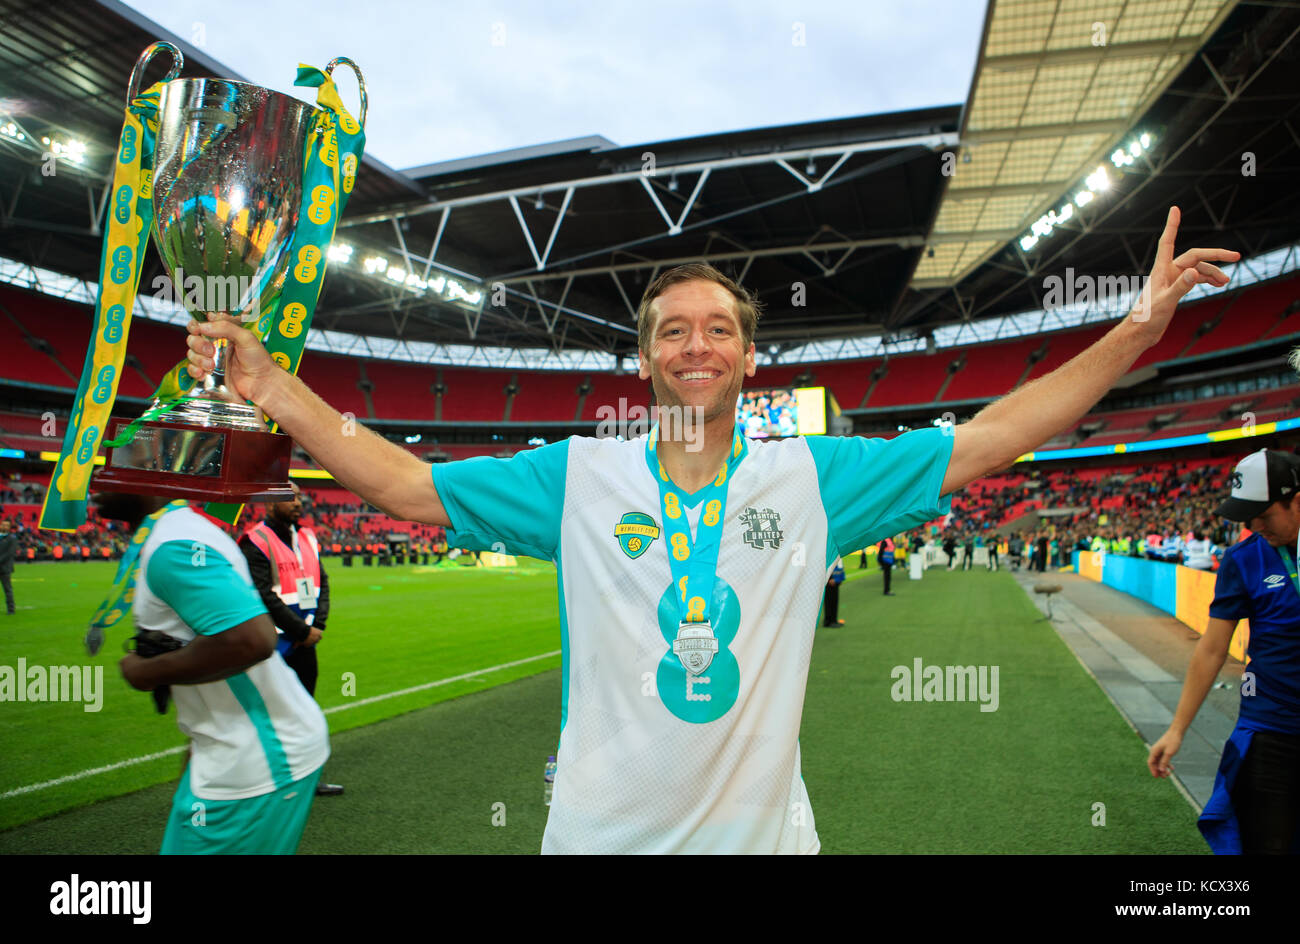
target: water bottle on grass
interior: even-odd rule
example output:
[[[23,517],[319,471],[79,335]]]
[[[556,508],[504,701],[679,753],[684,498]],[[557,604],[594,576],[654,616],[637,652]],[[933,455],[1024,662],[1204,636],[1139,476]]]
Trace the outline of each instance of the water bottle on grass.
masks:
[[[544,772],[544,802],[546,806],[550,807],[552,798],[554,781],[557,768],[556,757],[553,755],[549,755],[547,760]]]

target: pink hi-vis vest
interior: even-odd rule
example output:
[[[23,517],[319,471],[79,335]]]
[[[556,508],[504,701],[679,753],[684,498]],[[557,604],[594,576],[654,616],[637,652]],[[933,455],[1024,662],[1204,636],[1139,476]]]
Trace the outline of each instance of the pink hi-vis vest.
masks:
[[[298,580],[305,577],[310,581],[318,597],[321,584],[318,541],[310,528],[297,528],[299,556],[263,521],[248,531],[248,538],[266,555],[272,566],[272,581],[277,594],[283,602],[300,615],[302,611],[299,605]]]

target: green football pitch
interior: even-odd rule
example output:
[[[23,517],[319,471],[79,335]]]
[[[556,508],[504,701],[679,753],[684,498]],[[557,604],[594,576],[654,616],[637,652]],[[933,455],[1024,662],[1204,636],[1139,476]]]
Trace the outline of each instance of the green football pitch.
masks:
[[[1007,573],[929,571],[921,583],[895,580],[896,597],[881,597],[879,571],[851,571],[841,593],[842,628],[818,630],[800,738],[804,775],[824,852],[1079,853],[1203,853],[1193,811],[1171,783],[1149,777],[1144,746]],[[329,718],[333,754],[325,778],[346,784],[345,796],[317,800],[303,839],[302,853],[537,852],[545,822],[541,773],[558,737],[561,682],[554,568],[526,560],[516,569],[344,567],[329,561],[332,603],[317,695]],[[157,716],[148,695],[128,689],[115,668],[126,626],[122,623],[96,659],[86,657],[80,638],[113,573],[109,564],[24,565],[14,574],[19,613],[0,620],[0,666],[103,666],[102,709],[88,713],[80,703],[0,701],[0,853],[153,853],[159,846],[184,743],[173,714]],[[913,668],[919,658],[924,666],[998,666],[998,709],[982,712],[978,701],[898,701],[897,667]]]

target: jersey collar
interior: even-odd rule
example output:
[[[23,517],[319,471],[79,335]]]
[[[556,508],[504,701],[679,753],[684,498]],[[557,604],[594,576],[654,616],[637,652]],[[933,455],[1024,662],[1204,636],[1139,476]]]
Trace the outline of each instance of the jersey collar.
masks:
[[[693,508],[715,482],[711,482],[694,492],[687,492],[671,480],[656,454],[658,423],[649,432],[645,450],[645,459],[647,467],[657,483],[664,483],[668,489],[677,493],[683,504]],[[726,459],[727,479],[731,478],[741,462],[748,454],[749,443],[738,424],[733,431],[732,446]]]

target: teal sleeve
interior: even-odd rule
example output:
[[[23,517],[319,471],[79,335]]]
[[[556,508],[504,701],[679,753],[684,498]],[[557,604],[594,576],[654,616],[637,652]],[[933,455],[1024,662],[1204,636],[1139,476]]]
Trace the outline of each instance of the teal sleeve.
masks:
[[[223,555],[209,545],[196,541],[174,540],[163,543],[152,551],[144,576],[149,590],[174,610],[183,622],[200,635],[215,635],[267,612],[255,588],[240,575]]]
[[[564,503],[569,444],[568,440],[521,452],[508,459],[482,457],[432,466],[432,480],[452,525],[447,544],[477,550],[502,549],[509,554],[554,561],[558,546]]]
[[[815,462],[822,502],[829,521],[830,542],[842,556],[951,512],[951,497],[939,494],[952,452],[954,436],[938,427],[908,432],[889,441],[877,438],[816,436],[805,439]]]

